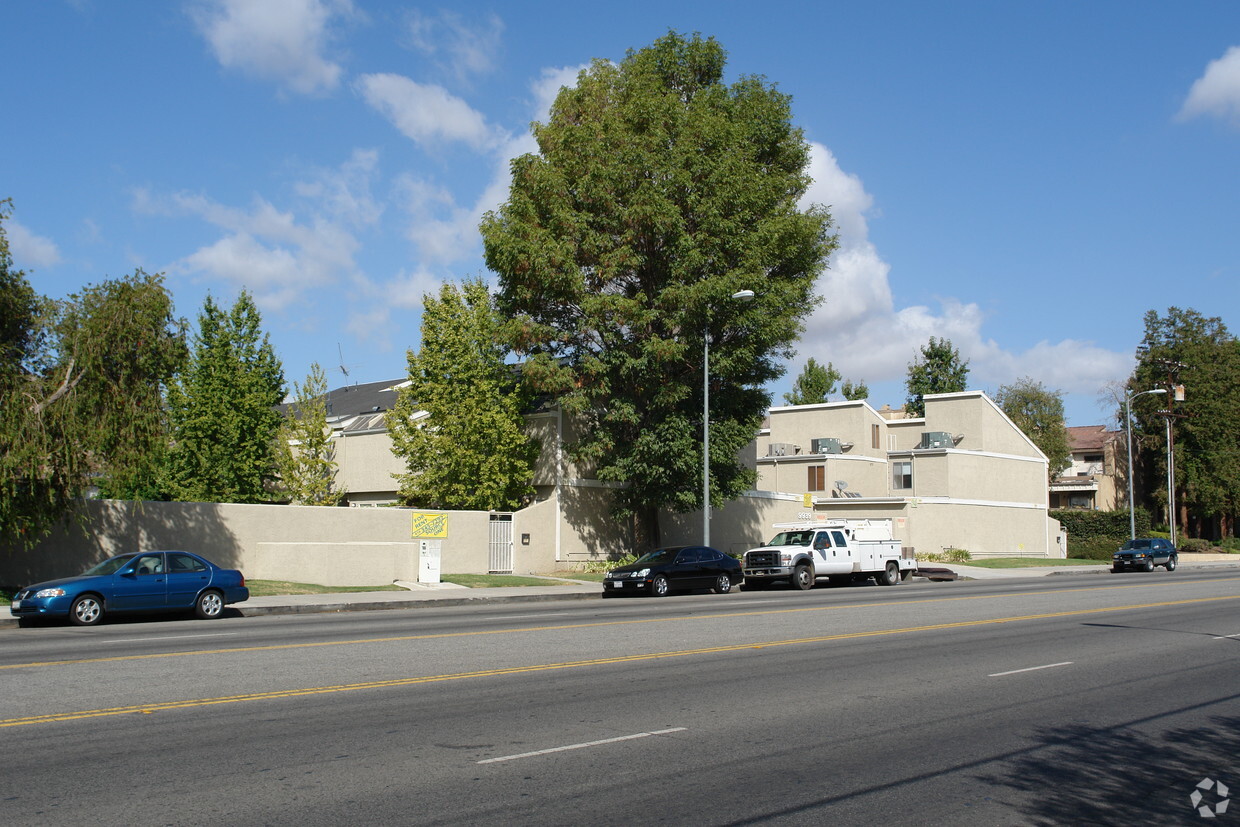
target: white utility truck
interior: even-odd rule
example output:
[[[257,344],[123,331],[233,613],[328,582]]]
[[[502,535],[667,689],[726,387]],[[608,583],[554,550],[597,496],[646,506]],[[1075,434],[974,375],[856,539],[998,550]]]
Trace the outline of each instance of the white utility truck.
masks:
[[[748,588],[762,588],[774,582],[787,582],[797,589],[810,589],[819,577],[827,577],[832,584],[843,584],[873,576],[879,585],[893,585],[912,576],[916,566],[912,548],[903,549],[899,541],[891,537],[891,520],[839,519],[817,522],[774,524],[778,532],[767,545],[745,552],[743,560],[744,585]]]

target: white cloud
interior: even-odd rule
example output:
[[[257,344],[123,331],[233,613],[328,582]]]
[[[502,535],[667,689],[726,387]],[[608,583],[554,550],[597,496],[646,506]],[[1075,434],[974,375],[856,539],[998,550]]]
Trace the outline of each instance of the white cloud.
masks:
[[[351,0],[205,0],[191,7],[190,14],[221,65],[275,81],[297,93],[310,94],[331,91],[337,87],[343,70],[340,65],[326,58],[323,53],[330,39],[329,27],[335,19],[351,15],[354,11]]]
[[[460,81],[492,71],[500,48],[504,23],[494,14],[467,24],[457,13],[442,10],[437,16],[430,16],[415,10],[408,14],[406,24],[407,40],[410,47],[438,62],[442,68]]]
[[[355,149],[349,160],[336,169],[322,169],[313,171],[313,180],[295,183],[294,191],[303,198],[316,203],[337,220],[356,227],[372,224],[378,221],[384,209],[382,204],[372,195],[371,188],[378,169],[378,151]]]
[[[293,211],[280,209],[258,195],[247,209],[228,206],[201,194],[183,193],[157,197],[144,189],[134,191],[135,211],[165,215],[194,215],[223,231],[222,237],[171,264],[169,270],[225,282],[251,291],[262,309],[280,311],[308,299],[308,292],[361,277],[353,258],[361,246],[352,230],[376,222],[383,208],[370,196],[370,183],[377,161],[376,153],[359,149],[337,170],[316,170],[310,181],[293,184],[303,201],[297,205],[302,217]]]
[[[1093,394],[1108,381],[1128,374],[1131,358],[1084,341],[1041,342],[1020,354],[1007,351],[982,333],[986,317],[977,304],[940,296],[937,309],[919,305],[897,309],[889,282],[890,266],[868,238],[868,216],[874,201],[858,177],[844,172],[831,152],[820,144],[812,144],[810,174],[815,180],[803,202],[829,205],[839,236],[839,246],[817,288],[826,301],[810,317],[789,374],[794,378],[809,356],[824,364],[830,360],[845,378],[875,383],[903,383],[908,365],[931,336],[949,339],[969,363],[971,388],[996,387],[1027,375],[1065,392]]]
[[[34,233],[20,223],[10,218],[5,221],[4,227],[8,240],[12,257],[17,267],[49,267],[59,263],[62,259],[56,244],[52,240]]]
[[[383,73],[362,75],[354,86],[369,105],[385,117],[404,135],[424,147],[447,141],[460,141],[479,151],[490,151],[503,139],[500,133],[487,125],[485,117],[462,100],[436,85],[422,84],[398,74]]]
[[[1240,126],[1240,46],[1232,46],[1223,56],[1209,63],[1203,75],[1195,81],[1179,114],[1181,120],[1201,115],[1211,115],[1230,121],[1233,125]]]

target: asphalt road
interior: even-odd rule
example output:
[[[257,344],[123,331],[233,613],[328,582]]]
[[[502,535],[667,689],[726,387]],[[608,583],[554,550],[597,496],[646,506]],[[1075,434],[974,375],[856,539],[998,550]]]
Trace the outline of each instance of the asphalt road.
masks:
[[[746,593],[329,615],[123,622],[92,629],[60,627],[0,631],[0,818],[9,823],[116,824],[952,824],[1202,823],[1189,795],[1208,778],[1198,806],[1218,808],[1218,780],[1240,792],[1240,574],[1168,572],[1147,574]]]

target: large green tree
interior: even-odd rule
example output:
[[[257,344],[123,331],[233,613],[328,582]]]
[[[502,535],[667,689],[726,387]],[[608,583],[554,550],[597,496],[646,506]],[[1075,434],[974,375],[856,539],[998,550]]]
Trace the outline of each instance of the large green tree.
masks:
[[[425,295],[420,350],[408,352],[408,386],[399,390],[397,403],[387,417],[395,453],[404,459],[409,471],[398,478],[401,501],[410,506],[453,509],[512,510],[522,506],[533,494],[533,466],[539,446],[523,432],[524,397],[511,366],[505,363],[507,350],[498,337],[501,321],[488,290],[480,280],[469,280],[460,285],[444,284],[438,296]]]
[[[1071,440],[1066,427],[1062,392],[1046,388],[1042,383],[1031,378],[1021,378],[1009,385],[1002,385],[995,394],[995,402],[1004,412],[1048,458],[1048,481],[1054,479],[1060,472],[1071,465]]]
[[[335,441],[327,421],[327,378],[323,369],[317,362],[312,364],[310,373],[303,383],[294,382],[293,400],[280,426],[275,455],[282,490],[294,504],[332,506],[339,505],[346,491],[336,483]]]
[[[161,277],[137,271],[133,276],[105,281],[57,301],[40,297],[13,263],[3,225],[9,205],[0,202],[0,541],[31,545],[68,511],[89,485],[98,485],[106,496],[145,496],[166,442],[161,391],[184,358],[184,324],[172,316],[172,302]]]
[[[275,449],[281,418],[276,406],[283,400],[285,386],[282,367],[261,325],[261,316],[249,293],[243,290],[228,313],[208,295],[200,314],[188,364],[169,389],[168,402],[173,440],[168,459],[166,483],[170,497],[182,501],[253,503],[273,500],[276,471]]]
[[[785,402],[790,405],[800,405],[826,403],[836,391],[841,375],[831,362],[824,367],[811,357],[795,381],[792,392],[783,394]],[[846,400],[866,399],[870,393],[864,382],[854,383],[850,380],[845,380],[840,390]]]
[[[1240,507],[1240,416],[1240,343],[1219,317],[1207,317],[1195,310],[1170,307],[1164,316],[1152,310],[1144,316],[1144,335],[1137,352],[1137,365],[1128,383],[1129,394],[1160,387],[1168,390],[1168,395],[1144,397],[1141,402],[1172,412],[1178,526],[1192,535],[1213,538],[1235,536],[1235,517]],[[1150,473],[1142,487],[1150,493],[1155,513],[1166,513],[1166,419],[1150,414],[1135,417],[1134,429],[1145,438],[1137,440],[1146,452],[1139,465]],[[1174,386],[1185,386],[1184,401],[1175,401]]]
[[[539,152],[514,159],[509,200],[481,222],[488,266],[499,275],[499,307],[512,318],[508,340],[525,359],[524,375],[534,390],[553,395],[581,428],[581,438],[567,449],[601,480],[617,482],[617,513],[638,514],[646,540],[655,541],[657,508],[685,511],[701,508],[704,344],[709,340],[711,499],[716,505],[753,485],[754,473],[737,463],[737,452],[753,438],[771,398],[764,385],[779,376],[815,300],[814,285],[835,242],[826,208],[799,206],[808,185],[808,145],[791,121],[790,98],[753,75],[724,84],[725,51],[716,40],[670,33],[647,48],[629,52],[619,65],[599,59],[579,75],[576,87],[561,89],[547,122],[532,126]],[[743,289],[754,291],[754,301],[744,304],[729,298]]]
[[[931,394],[959,392],[967,390],[968,363],[953,346],[949,338],[937,339],[932,336],[920,350],[919,356],[908,366],[906,411],[910,416],[921,417],[925,415],[924,396]]]

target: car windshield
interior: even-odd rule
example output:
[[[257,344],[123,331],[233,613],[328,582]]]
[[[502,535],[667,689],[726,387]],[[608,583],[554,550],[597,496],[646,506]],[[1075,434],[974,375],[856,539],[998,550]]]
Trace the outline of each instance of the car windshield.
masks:
[[[661,564],[674,562],[676,555],[679,550],[678,548],[671,548],[669,549],[662,549],[651,552],[634,561],[638,564]]]
[[[1147,549],[1151,548],[1151,541],[1147,539],[1140,539],[1136,540],[1131,540],[1125,543],[1124,549]]]
[[[123,555],[110,558],[99,563],[84,572],[83,576],[109,575],[115,573],[126,564],[132,560],[133,555]]]
[[[770,546],[808,546],[811,542],[815,532],[806,530],[808,531],[800,531],[782,532],[776,535],[768,544]]]

